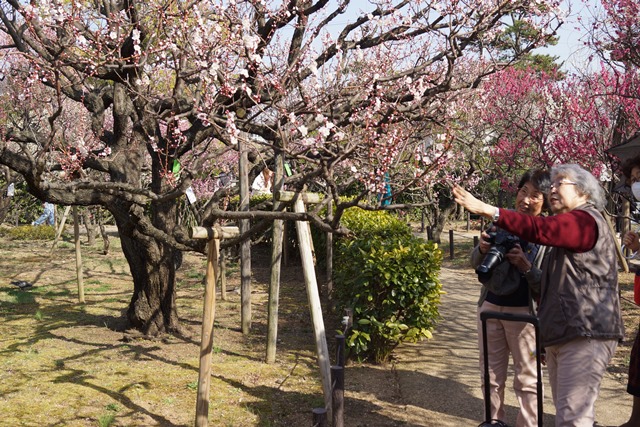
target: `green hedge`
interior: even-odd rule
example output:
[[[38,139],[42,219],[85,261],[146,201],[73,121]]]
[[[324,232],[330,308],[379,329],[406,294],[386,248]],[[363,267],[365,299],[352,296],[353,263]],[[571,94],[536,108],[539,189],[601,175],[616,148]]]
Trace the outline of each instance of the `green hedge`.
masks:
[[[346,210],[341,222],[355,234],[351,237],[339,239],[336,243],[334,279],[335,285],[334,296],[340,308],[352,308],[354,317],[354,324],[347,337],[350,355],[362,360],[368,359],[376,363],[384,363],[388,361],[394,348],[402,342],[416,342],[430,337],[439,317],[438,308],[442,291],[438,275],[441,267],[442,255],[436,244],[414,237],[409,226],[391,214],[379,211],[370,212],[357,208]]]
[[[14,240],[54,240],[56,232],[55,227],[46,225],[36,226],[24,225],[26,226],[10,227],[0,227],[0,236],[4,236]]]

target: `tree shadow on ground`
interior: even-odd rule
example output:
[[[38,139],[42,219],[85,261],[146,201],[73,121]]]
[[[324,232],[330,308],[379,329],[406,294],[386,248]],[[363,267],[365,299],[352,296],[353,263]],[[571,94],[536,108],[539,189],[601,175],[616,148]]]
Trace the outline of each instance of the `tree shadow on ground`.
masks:
[[[373,420],[376,424],[361,424],[359,425],[392,426],[398,425],[407,426],[476,426],[484,420],[484,400],[463,381],[455,379],[458,373],[452,372],[450,378],[444,378],[417,371],[404,370],[392,371],[382,368],[367,366],[347,367],[345,381],[348,395],[358,395],[360,387],[366,392],[375,394],[375,401],[379,403],[377,410],[382,418]],[[349,399],[346,404],[351,416],[356,420],[358,415],[370,409],[371,402],[364,402],[364,406],[356,399]],[[510,425],[515,425],[519,407],[507,404],[506,409],[506,421]],[[543,419],[544,425],[554,425],[555,417],[551,414],[546,413]],[[395,372],[392,378],[390,372]],[[388,423],[384,424],[385,419]]]

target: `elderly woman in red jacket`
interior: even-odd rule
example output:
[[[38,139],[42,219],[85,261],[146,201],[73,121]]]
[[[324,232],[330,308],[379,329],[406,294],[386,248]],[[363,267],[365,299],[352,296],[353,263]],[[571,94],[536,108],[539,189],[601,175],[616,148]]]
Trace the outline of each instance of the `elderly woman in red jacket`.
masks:
[[[542,265],[541,294],[538,313],[543,344],[546,349],[546,359],[556,412],[556,426],[592,427],[595,419],[594,406],[606,368],[624,332],[620,309],[615,242],[606,219],[600,213],[605,203],[604,191],[595,177],[577,165],[567,164],[551,168],[551,186],[548,199],[553,216],[548,217],[532,216],[496,207],[478,200],[460,186],[454,186],[453,193],[457,202],[468,210],[492,219],[496,225],[530,242],[551,247]]]

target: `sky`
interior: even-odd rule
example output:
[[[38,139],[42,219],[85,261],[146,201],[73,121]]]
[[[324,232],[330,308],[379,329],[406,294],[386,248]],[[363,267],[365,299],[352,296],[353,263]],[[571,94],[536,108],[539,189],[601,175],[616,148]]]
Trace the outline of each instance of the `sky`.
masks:
[[[586,27],[592,19],[593,13],[601,9],[600,0],[586,0],[586,2],[581,0],[563,0],[563,9],[570,11],[566,20],[558,32],[559,40],[557,45],[536,50],[537,53],[543,53],[558,56],[560,62],[564,62],[562,69],[566,71],[573,71],[583,69],[589,65],[589,50],[583,45],[588,38]]]
[[[583,45],[588,37],[586,28],[591,20],[594,13],[601,9],[600,0],[562,0],[562,10],[569,12],[565,22],[558,31],[559,40],[556,46],[537,49],[536,53],[544,53],[560,57],[558,62],[563,62],[562,69],[567,72],[578,71],[582,69],[589,68],[589,50]],[[349,8],[346,15],[350,19],[355,16],[362,8],[363,4],[355,3],[359,6]],[[332,24],[340,27],[346,22],[346,18],[344,22],[340,21]]]

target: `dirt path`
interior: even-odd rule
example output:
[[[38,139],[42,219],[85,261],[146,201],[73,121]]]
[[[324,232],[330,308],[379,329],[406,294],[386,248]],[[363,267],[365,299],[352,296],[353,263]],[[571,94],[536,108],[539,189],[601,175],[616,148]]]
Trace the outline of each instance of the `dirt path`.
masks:
[[[484,407],[480,385],[480,377],[477,359],[476,304],[478,292],[476,276],[471,269],[442,269],[441,278],[446,295],[442,297],[441,314],[443,318],[432,340],[413,345],[404,345],[397,350],[396,376],[399,399],[402,403],[394,406],[403,407],[402,422],[388,425],[433,426],[477,426],[483,417]],[[625,385],[607,372],[597,404],[597,421],[600,426],[617,426],[626,421],[631,410],[631,398],[626,394]],[[553,427],[555,410],[551,401],[549,385],[545,377],[544,425]],[[514,426],[517,413],[517,402],[509,386],[505,396],[508,406],[508,423]]]

